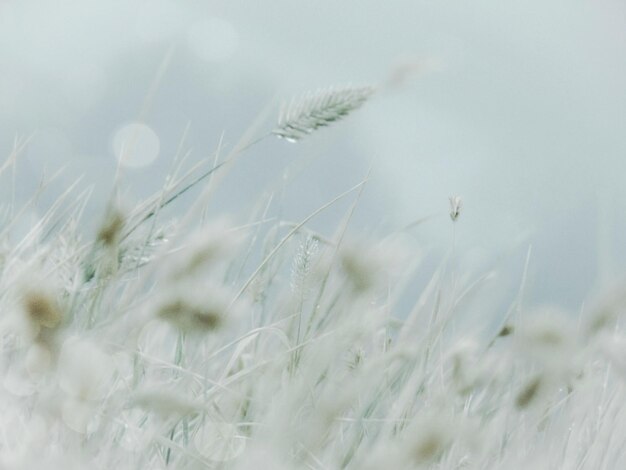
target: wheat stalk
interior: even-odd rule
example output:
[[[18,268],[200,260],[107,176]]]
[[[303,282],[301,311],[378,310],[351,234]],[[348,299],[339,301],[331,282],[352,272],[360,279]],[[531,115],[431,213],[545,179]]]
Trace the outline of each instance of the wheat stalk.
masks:
[[[359,87],[348,86],[337,89],[331,88],[307,94],[303,97],[298,99],[292,99],[290,103],[282,108],[278,121],[278,125],[271,133],[290,142],[296,142],[320,128],[325,127],[336,121],[340,120],[359,107],[374,93],[375,89],[371,86]]]

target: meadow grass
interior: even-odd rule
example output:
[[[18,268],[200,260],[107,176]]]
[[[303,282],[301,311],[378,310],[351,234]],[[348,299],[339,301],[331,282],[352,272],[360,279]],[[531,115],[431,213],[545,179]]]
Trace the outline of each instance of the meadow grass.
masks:
[[[162,469],[313,469],[398,470],[418,468],[443,469],[626,469],[626,430],[625,411],[626,338],[619,325],[626,302],[626,290],[619,284],[577,315],[548,306],[529,311],[522,306],[524,280],[507,313],[484,311],[484,322],[459,327],[485,278],[469,279],[446,258],[427,284],[415,284],[421,249],[406,232],[358,238],[350,230],[350,221],[368,178],[338,195],[297,223],[267,217],[273,199],[263,200],[250,218],[206,218],[206,205],[232,163],[256,142],[248,135],[226,157],[186,168],[183,159],[177,159],[161,190],[137,206],[127,208],[115,190],[93,236],[81,230],[88,195],[71,186],[19,240],[11,233],[23,210],[36,203],[36,196],[22,208],[9,201],[3,206],[0,230],[0,307],[1,311],[0,464],[1,469]],[[285,108],[272,134],[293,142],[352,113],[374,92],[372,88],[342,88],[309,95]],[[308,222],[345,198],[352,202],[333,234],[313,232]],[[451,230],[464,219],[460,197],[450,197]],[[0,170],[8,182],[21,149],[19,145]],[[196,202],[178,214],[177,198],[194,190]]]

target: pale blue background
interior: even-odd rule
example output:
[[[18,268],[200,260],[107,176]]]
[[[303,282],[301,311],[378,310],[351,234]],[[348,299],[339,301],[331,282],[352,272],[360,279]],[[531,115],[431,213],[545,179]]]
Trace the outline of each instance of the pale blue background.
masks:
[[[290,0],[186,2],[163,0],[129,1],[22,1],[0,0],[0,154],[9,155],[15,138],[33,137],[20,165],[16,188],[17,201],[25,199],[37,186],[44,168],[49,173],[63,164],[66,171],[49,193],[51,198],[82,174],[82,187],[95,186],[94,214],[109,193],[116,162],[111,139],[120,126],[139,118],[148,89],[168,49],[173,48],[172,59],[144,121],[159,136],[161,152],[151,166],[126,171],[124,179],[131,202],[158,189],[187,124],[191,125],[187,144],[194,160],[210,156],[223,132],[226,145],[232,145],[265,106],[295,94],[330,85],[382,83],[401,65],[417,64],[420,72],[401,88],[381,94],[348,120],[297,145],[271,140],[263,142],[242,159],[216,200],[215,212],[246,212],[261,192],[297,159],[306,162],[300,173],[293,175],[282,197],[282,215],[296,221],[359,180],[374,161],[373,177],[355,221],[355,228],[390,231],[426,215],[439,215],[415,233],[430,255],[428,267],[450,246],[451,228],[447,213],[448,196],[459,193],[466,204],[457,228],[458,250],[465,268],[479,273],[499,267],[510,288],[518,282],[528,245],[533,244],[530,296],[534,302],[552,301],[576,310],[595,286],[623,273],[626,260],[626,202],[626,4],[618,0],[575,2],[565,0],[510,2],[495,0],[464,1],[356,0],[302,2]],[[329,233],[346,205],[319,219],[314,226]],[[12,191],[4,186],[1,193],[7,201]]]

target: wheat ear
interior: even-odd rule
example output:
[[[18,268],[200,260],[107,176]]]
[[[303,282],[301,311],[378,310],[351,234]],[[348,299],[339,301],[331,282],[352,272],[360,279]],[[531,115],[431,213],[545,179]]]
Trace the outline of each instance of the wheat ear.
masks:
[[[336,121],[340,120],[359,107],[374,93],[375,89],[371,86],[361,87],[353,87],[349,86],[336,89],[332,88],[309,93],[298,99],[292,99],[290,103],[283,106],[279,116],[277,127],[271,133],[290,142],[297,142],[307,135],[312,133],[319,128],[327,126]]]

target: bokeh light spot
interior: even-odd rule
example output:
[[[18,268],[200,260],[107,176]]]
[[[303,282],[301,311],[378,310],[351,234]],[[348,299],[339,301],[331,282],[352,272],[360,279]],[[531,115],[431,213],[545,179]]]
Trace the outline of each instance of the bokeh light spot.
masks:
[[[144,124],[139,122],[133,122],[124,126],[117,131],[113,139],[113,144],[114,154],[122,166],[133,168],[139,168],[148,166],[153,163],[159,154],[160,146],[160,141],[157,135],[151,128]]]

